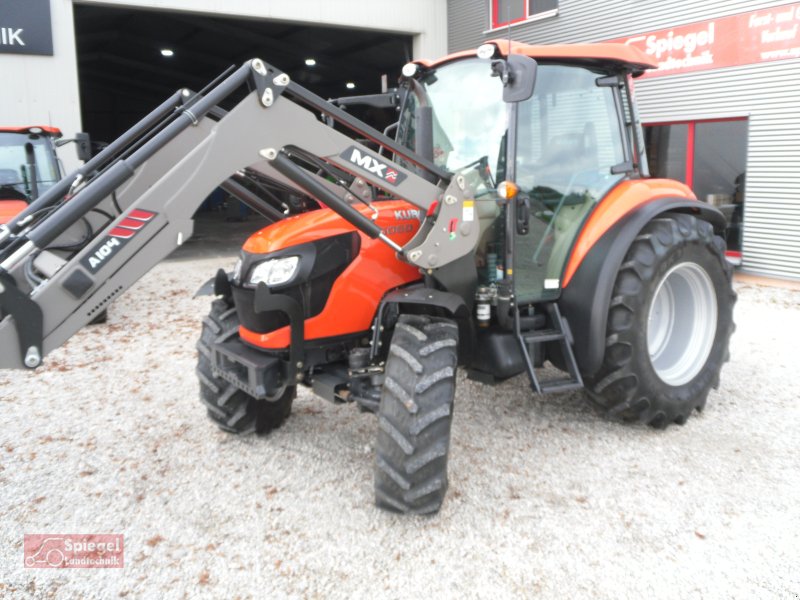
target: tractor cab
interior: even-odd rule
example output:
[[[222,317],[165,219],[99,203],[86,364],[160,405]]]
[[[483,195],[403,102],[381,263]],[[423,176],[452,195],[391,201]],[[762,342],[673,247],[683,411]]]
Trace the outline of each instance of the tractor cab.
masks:
[[[0,224],[8,222],[12,217],[20,212],[33,200],[62,178],[63,173],[58,162],[54,143],[63,135],[58,129],[47,127],[20,127],[18,128],[0,128]]]
[[[62,139],[62,133],[58,128],[43,126],[30,126],[28,127],[0,127],[0,224],[6,223],[16,215],[24,210],[27,205],[49,189],[64,176],[64,170],[57,155],[56,148],[75,141],[79,160],[85,161],[91,158],[91,146],[88,134],[80,132],[72,139]]]
[[[398,141],[425,154],[424,113],[430,111],[430,138],[428,152],[439,166],[474,180],[476,218],[480,221],[482,234],[477,253],[479,284],[491,286],[504,278],[512,280],[518,303],[550,301],[559,298],[570,252],[591,210],[624,180],[648,174],[637,117],[632,112],[628,76],[641,73],[647,65],[638,51],[620,45],[594,45],[589,49],[556,46],[538,47],[506,42],[490,42],[474,52],[456,54],[435,63],[413,63],[406,68],[408,94],[402,110],[398,130]]]

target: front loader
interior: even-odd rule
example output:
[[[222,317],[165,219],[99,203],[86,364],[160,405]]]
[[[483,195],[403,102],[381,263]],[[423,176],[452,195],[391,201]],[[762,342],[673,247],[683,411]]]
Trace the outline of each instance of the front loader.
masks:
[[[491,384],[526,372],[536,394],[585,389],[589,399],[605,416],[660,427],[682,422],[704,406],[710,389],[717,386],[732,327],[731,268],[724,259],[723,216],[678,182],[649,178],[640,127],[632,94],[632,79],[655,64],[635,48],[612,44],[545,46],[493,41],[474,51],[406,65],[399,86],[384,103],[399,109],[396,139],[391,139],[291,81],[285,73],[255,58],[197,95],[181,90],[77,173],[58,184],[0,231],[0,367],[32,369],[192,233],[191,216],[201,200],[230,175],[248,168],[327,206],[276,222],[249,237],[233,270],[220,270],[204,289],[215,296],[197,344],[200,397],[213,421],[231,433],[269,432],[289,417],[298,384],[333,402],[352,402],[378,416],[374,494],[379,507],[405,513],[434,513],[441,507],[447,487],[447,463],[457,368],[462,365],[470,377]],[[113,216],[80,251],[65,251],[58,241],[96,210]],[[545,363],[556,366],[563,375],[553,378]],[[229,112],[218,106],[239,100]]]

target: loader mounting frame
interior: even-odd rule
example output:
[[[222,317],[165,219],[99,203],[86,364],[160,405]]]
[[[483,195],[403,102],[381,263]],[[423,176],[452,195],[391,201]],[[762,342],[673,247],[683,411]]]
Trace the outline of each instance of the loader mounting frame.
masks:
[[[298,191],[315,196],[364,233],[387,243],[407,262],[430,271],[471,253],[477,243],[477,226],[463,229],[454,242],[443,227],[427,227],[401,249],[369,217],[349,204],[354,194],[348,189],[300,167],[293,157],[308,155],[385,192],[406,200],[426,212],[436,207],[432,221],[446,223],[459,213],[471,191],[461,175],[453,175],[288,79],[287,75],[258,59],[252,59],[213,83],[203,94],[180,90],[79,170],[61,181],[0,231],[0,348],[19,348],[19,352],[3,352],[0,368],[38,367],[43,357],[66,341],[118,296],[193,234],[192,215],[209,192],[234,173],[248,167]],[[57,256],[60,266],[45,279],[32,283],[25,277],[25,265],[43,253],[90,212],[100,207],[115,215],[83,248],[69,256]],[[320,113],[414,165],[408,169],[318,120]],[[229,112],[218,107],[245,86],[250,90]]]

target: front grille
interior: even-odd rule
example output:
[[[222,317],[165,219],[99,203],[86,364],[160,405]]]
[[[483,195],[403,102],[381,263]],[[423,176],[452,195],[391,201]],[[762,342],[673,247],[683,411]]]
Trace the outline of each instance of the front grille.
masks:
[[[335,281],[353,260],[359,252],[359,236],[354,233],[348,233],[285,249],[266,255],[244,254],[242,272],[245,277],[258,262],[280,256],[301,255],[301,261],[310,261],[314,264],[301,264],[298,268],[305,276],[287,287],[280,287],[272,293],[290,297],[302,307],[304,320],[316,316],[324,309]],[[234,302],[241,325],[254,333],[263,334],[274,331],[289,324],[289,318],[281,311],[271,311],[256,313],[254,309],[255,289],[233,284],[232,289]],[[313,245],[313,249],[303,249]]]
[[[271,311],[256,313],[254,309],[255,289],[232,286],[233,299],[241,325],[252,332],[262,334],[274,331],[289,324],[289,319],[283,312],[277,311]],[[297,299],[291,292],[296,292],[296,290],[286,290],[281,293],[283,293]]]

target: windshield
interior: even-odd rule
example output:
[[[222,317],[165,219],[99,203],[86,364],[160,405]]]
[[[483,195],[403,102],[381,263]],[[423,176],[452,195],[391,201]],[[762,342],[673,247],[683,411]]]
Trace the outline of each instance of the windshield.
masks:
[[[507,125],[506,106],[502,99],[502,83],[498,77],[492,77],[490,61],[475,58],[446,65],[423,77],[416,93],[409,96],[400,119],[398,140],[411,150],[415,149],[416,139],[415,130],[417,109],[423,101],[433,106],[433,139],[434,163],[450,171],[457,171],[482,160],[487,163],[489,173],[495,181],[503,162],[501,157]]]
[[[30,166],[32,156],[34,162],[38,194],[52,186],[59,178],[59,169],[53,152],[50,138],[39,135],[24,133],[0,132],[0,199],[31,199],[33,190]]]

